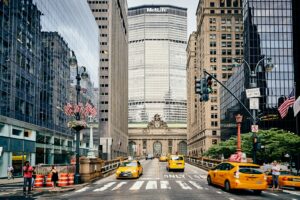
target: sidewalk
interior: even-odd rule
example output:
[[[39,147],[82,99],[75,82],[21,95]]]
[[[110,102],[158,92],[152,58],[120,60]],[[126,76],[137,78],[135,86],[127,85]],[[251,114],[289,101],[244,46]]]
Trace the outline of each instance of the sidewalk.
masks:
[[[58,193],[60,193],[72,191],[80,189],[91,183],[84,183],[82,184],[74,185],[70,185],[62,187],[57,187],[54,189],[51,187],[45,187],[33,188],[32,192],[32,196],[37,196],[45,194]],[[0,196],[3,197],[7,198],[8,197],[22,197],[23,195],[23,190],[22,185],[19,185],[19,184],[23,184],[23,182],[19,182],[16,180],[15,179],[15,183],[18,183],[18,185],[19,186],[10,187],[9,185],[13,184],[13,182],[6,184],[4,183],[9,181],[10,180],[7,181],[1,180],[2,185],[0,185]],[[19,181],[23,181],[22,177],[21,179],[20,177]]]
[[[7,178],[5,179],[0,179],[0,186],[11,184],[19,183],[23,183],[23,178],[16,178],[8,180]]]

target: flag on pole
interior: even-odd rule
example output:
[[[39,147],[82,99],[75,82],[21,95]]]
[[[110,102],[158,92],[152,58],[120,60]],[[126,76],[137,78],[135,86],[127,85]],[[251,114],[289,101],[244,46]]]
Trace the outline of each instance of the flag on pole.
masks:
[[[97,115],[97,110],[94,106],[91,110],[90,114],[93,118],[94,117]]]
[[[69,103],[66,103],[68,104],[64,106],[64,111],[66,115],[70,116],[74,114],[73,110],[73,106]]]
[[[295,99],[294,88],[291,93],[289,95],[287,99],[282,103],[278,109],[279,112],[282,119],[288,114],[288,111],[289,107],[293,105],[295,101]]]
[[[85,106],[85,108],[84,112],[86,116],[90,115],[93,108],[91,104],[88,102],[87,102]]]
[[[296,117],[300,110],[300,95],[295,102],[293,106],[294,113],[294,117]]]

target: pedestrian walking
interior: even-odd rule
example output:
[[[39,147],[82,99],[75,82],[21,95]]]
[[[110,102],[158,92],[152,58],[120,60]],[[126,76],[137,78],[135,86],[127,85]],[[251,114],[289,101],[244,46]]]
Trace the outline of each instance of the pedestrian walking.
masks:
[[[280,173],[280,166],[277,162],[276,160],[275,160],[272,165],[272,178],[273,184],[272,189],[273,191],[275,187],[277,191],[279,188],[279,181],[278,181]]]
[[[14,178],[13,174],[14,170],[13,166],[10,166],[7,168],[7,172],[8,180],[12,179],[10,178],[14,179]]]
[[[33,168],[32,175],[32,190],[33,190],[35,182],[36,176],[36,170],[35,169],[37,168],[33,167],[31,168]]]
[[[51,178],[53,189],[55,189],[57,181],[58,181],[58,172],[55,166],[53,164],[51,171],[52,177]]]
[[[23,166],[24,179],[23,192],[25,196],[30,194],[31,194],[31,190],[32,178],[32,173],[33,169],[30,165],[29,161],[26,161],[24,167]],[[26,193],[26,188],[28,184],[28,187],[27,194]]]

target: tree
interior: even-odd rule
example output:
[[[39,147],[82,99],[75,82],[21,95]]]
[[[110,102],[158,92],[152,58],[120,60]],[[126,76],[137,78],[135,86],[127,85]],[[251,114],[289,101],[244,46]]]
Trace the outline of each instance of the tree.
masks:
[[[283,160],[286,153],[290,155],[295,156],[299,154],[300,150],[300,137],[293,133],[288,131],[275,129],[270,129],[268,130],[260,130],[257,134],[258,138],[258,142],[260,143],[261,148],[257,150],[257,157],[258,161],[263,162],[270,162],[274,160]],[[220,159],[222,154],[224,155],[224,158],[229,158],[230,155],[236,152],[236,136],[232,136],[229,140],[223,141],[218,144],[211,147],[204,155],[207,156],[218,159]],[[252,137],[252,133],[246,133],[241,135],[242,143],[242,152],[246,153],[247,157],[252,157],[252,147],[253,149],[252,143],[253,139]]]

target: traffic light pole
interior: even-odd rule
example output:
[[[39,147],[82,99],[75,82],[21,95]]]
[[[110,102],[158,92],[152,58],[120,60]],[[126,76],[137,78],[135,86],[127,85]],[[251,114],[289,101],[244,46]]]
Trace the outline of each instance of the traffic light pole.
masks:
[[[232,95],[240,104],[246,111],[250,116],[251,117],[254,122],[255,120],[255,118],[254,117],[246,106],[232,93],[223,83],[218,80],[212,75],[205,70],[204,69],[204,73],[208,75],[217,82]]]

